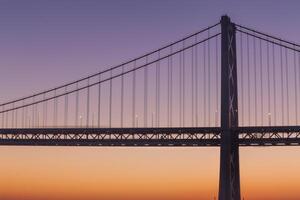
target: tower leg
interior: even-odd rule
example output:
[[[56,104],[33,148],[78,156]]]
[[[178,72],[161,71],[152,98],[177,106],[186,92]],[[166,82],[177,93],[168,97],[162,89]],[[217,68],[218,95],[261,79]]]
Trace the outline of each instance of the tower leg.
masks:
[[[219,195],[219,200],[240,200],[240,185],[239,162],[239,154],[238,133],[235,132],[235,128],[238,127],[237,86],[236,56],[236,48],[235,27],[228,16],[223,16],[221,20],[221,31],[222,42],[221,47],[222,49],[221,74],[221,127],[223,131],[221,134],[220,163]]]

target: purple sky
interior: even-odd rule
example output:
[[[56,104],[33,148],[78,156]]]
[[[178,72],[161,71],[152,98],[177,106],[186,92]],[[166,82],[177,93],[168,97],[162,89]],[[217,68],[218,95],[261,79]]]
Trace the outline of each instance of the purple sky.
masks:
[[[299,43],[300,29],[298,25],[300,1],[262,1],[257,0],[247,1],[175,1],[74,1],[60,0],[62,1],[1,0],[0,5],[0,64],[1,68],[0,79],[1,102],[26,95],[71,81],[81,77],[101,70],[142,54],[217,22],[222,14],[229,14],[234,22],[249,26]]]
[[[220,0],[188,0],[143,0],[119,0],[97,0],[0,0],[0,102],[14,99],[69,82],[110,67],[148,52],[218,22],[222,14],[228,14],[234,22],[296,42],[300,44],[299,8],[300,0],[250,0],[246,1]],[[21,192],[30,188],[29,193],[40,187],[58,195],[60,190],[74,192],[84,185],[95,189],[94,194],[104,191],[99,185],[106,183],[102,177],[117,177],[118,179],[129,180],[129,176],[135,175],[133,179],[139,186],[144,176],[163,183],[163,190],[173,190],[169,182],[178,182],[178,188],[194,186],[199,194],[204,194],[200,183],[207,185],[209,180],[207,195],[215,195],[217,191],[219,156],[219,149],[182,149],[174,151],[174,149],[147,149],[135,148],[124,151],[116,148],[107,149],[99,148],[55,148],[1,147],[1,162],[0,171],[5,172],[0,194],[6,193],[12,196],[16,187],[21,188]],[[264,199],[263,193],[273,196],[281,194],[277,199],[282,199],[290,194],[298,195],[299,181],[299,148],[276,148],[270,149],[242,148],[241,157],[242,193],[254,195],[254,191]],[[135,185],[129,185],[130,192],[135,190]],[[115,188],[116,182],[112,182],[108,187]],[[123,189],[122,183],[116,186]],[[71,169],[66,174],[64,169]],[[41,185],[40,180],[46,182]],[[150,189],[155,183],[149,185]],[[123,185],[128,185],[126,180]],[[162,186],[158,184],[154,188]],[[294,199],[299,199],[297,195]]]

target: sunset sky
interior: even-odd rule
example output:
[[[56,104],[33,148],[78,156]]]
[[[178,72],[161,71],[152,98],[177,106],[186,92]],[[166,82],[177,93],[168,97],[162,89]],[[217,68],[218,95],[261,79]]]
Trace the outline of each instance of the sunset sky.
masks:
[[[134,1],[61,0],[57,1],[39,0],[0,0],[0,64],[1,68],[0,79],[0,103],[62,84],[121,63],[208,26],[218,22],[222,14],[228,14],[235,22],[300,43],[299,9],[300,2],[296,0],[285,1],[269,0],[235,1],[231,0],[223,1],[212,0],[208,1]],[[219,173],[219,148],[206,148],[199,147],[191,148],[115,148],[91,147],[11,147],[1,146],[0,151],[0,200],[57,200],[110,199],[114,200],[141,199],[211,200],[217,197]],[[247,200],[300,200],[300,195],[300,147],[261,147],[257,148],[243,147],[240,151],[241,183],[241,194]]]

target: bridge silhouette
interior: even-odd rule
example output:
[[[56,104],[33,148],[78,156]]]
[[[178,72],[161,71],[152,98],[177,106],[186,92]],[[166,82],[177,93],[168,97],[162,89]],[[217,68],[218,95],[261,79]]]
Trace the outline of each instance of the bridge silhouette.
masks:
[[[158,147],[187,146],[220,146],[220,167],[219,200],[240,200],[239,146],[294,146],[300,144],[299,108],[298,104],[300,77],[300,45],[232,22],[228,16],[222,16],[220,22],[144,55],[94,74],[63,85],[28,96],[0,104],[0,145],[95,146],[154,146]]]

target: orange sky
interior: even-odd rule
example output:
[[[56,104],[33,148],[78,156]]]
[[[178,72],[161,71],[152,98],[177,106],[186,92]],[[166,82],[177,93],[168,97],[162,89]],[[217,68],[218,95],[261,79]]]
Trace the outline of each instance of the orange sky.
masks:
[[[191,200],[198,199],[212,199],[217,194],[219,166],[219,152],[217,148],[117,148],[63,147],[2,147],[0,149],[0,179],[0,200],[32,200],[43,199],[47,200],[92,199],[165,199]],[[242,195],[248,200],[280,200],[284,199],[291,200],[300,199],[300,176],[298,172],[300,168],[300,147],[269,147],[267,148],[241,148],[241,177]]]
[[[263,1],[259,0],[245,1],[219,1],[215,0],[205,1],[171,1],[111,1],[6,1],[2,0],[0,8],[1,38],[0,36],[1,68],[0,101],[3,102],[30,94],[34,91],[40,91],[107,68],[173,41],[218,21],[220,16],[226,13],[232,17],[233,22],[251,27],[299,43],[300,28],[298,24],[300,1]],[[219,161],[219,148],[138,148],[68,147],[12,147],[0,146],[0,200],[135,200],[212,200],[218,191]],[[246,200],[300,200],[300,147],[254,147],[240,149],[241,178],[241,191]],[[296,121],[294,117],[294,90],[291,86],[290,101],[283,100],[289,106],[292,124]],[[261,109],[264,113],[264,124],[268,125],[269,117],[274,124],[274,109],[272,105],[270,113],[267,109]],[[254,111],[249,109],[249,119],[245,117],[250,125],[254,124]],[[149,92],[155,91],[155,84],[149,84]],[[79,114],[85,113],[85,103],[79,110]],[[290,86],[294,84],[292,71],[290,74]],[[142,104],[138,104],[137,113],[143,111]],[[70,99],[69,105],[75,104],[75,98]],[[239,116],[246,116],[247,108]],[[162,118],[161,126],[168,121]],[[77,118],[74,113],[70,111],[70,116]],[[107,126],[108,122],[106,117],[103,125]],[[185,113],[190,116],[191,108]],[[212,106],[211,113],[217,113]],[[118,105],[112,109],[119,111]],[[91,89],[91,94],[98,95]],[[285,111],[281,116],[288,116]],[[280,105],[281,100],[275,98]],[[288,61],[291,67],[293,61]],[[216,120],[212,114],[213,123]],[[211,60],[215,58],[212,53]],[[187,89],[186,94],[191,95]],[[154,113],[149,109],[149,114]],[[244,56],[244,62],[248,61]],[[250,66],[253,60],[251,56]],[[117,112],[117,118],[121,115]],[[127,95],[131,97],[130,91]],[[83,114],[83,124],[85,119]]]

